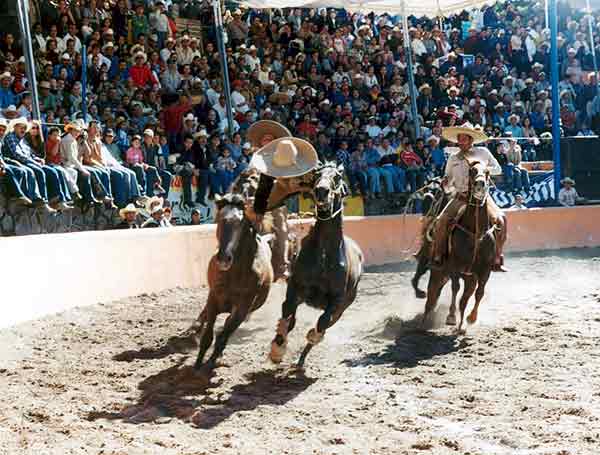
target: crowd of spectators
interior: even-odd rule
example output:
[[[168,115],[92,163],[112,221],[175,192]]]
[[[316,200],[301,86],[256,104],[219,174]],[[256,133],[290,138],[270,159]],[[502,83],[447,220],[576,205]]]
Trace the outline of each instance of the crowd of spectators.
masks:
[[[20,37],[5,33],[0,40],[0,127],[5,168],[13,171],[11,196],[56,210],[67,210],[73,201],[123,206],[157,195],[167,197],[171,179],[178,174],[183,181],[184,205],[205,204],[208,196],[225,191],[237,174],[247,166],[253,151],[244,138],[249,125],[262,118],[282,122],[297,136],[312,141],[322,160],[335,160],[344,165],[353,192],[371,198],[417,190],[429,176],[442,174],[448,152],[440,128],[468,122],[479,125],[492,137],[505,138],[489,144],[503,166],[508,191],[528,191],[529,178],[520,161],[549,159],[547,139],[551,137],[550,60],[548,34],[539,2],[505,2],[442,19],[409,18],[420,131],[415,131],[411,114],[405,50],[399,16],[350,14],[343,10],[296,9],[264,11],[227,8],[223,16],[234,122],[230,131],[210,5],[194,0],[57,0],[36,0],[37,19],[32,34],[42,119],[32,123],[32,101]],[[564,135],[591,135],[600,128],[600,100],[590,47],[600,44],[600,34],[589,43],[587,16],[559,2],[560,112]],[[177,27],[177,17],[200,20],[203,32],[199,37]],[[87,98],[83,98],[82,75],[86,72]],[[83,68],[84,45],[87,53],[87,68]],[[594,32],[599,15],[591,15]],[[198,181],[196,194],[192,194],[192,181]],[[87,116],[83,118],[83,102],[87,103]]]

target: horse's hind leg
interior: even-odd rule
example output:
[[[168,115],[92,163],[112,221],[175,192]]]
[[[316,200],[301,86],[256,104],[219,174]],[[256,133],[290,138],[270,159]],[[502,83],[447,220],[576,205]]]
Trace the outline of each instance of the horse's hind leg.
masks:
[[[282,306],[282,317],[278,322],[275,336],[271,344],[271,350],[268,358],[274,363],[280,363],[284,357],[287,347],[287,341],[288,333],[292,331],[296,323],[295,314],[300,301],[293,283],[289,283],[286,294],[286,299]]]
[[[464,316],[467,305],[469,300],[475,291],[477,283],[476,277],[475,279],[473,275],[469,275],[464,278],[465,285],[464,286],[463,294],[460,301],[460,323],[457,332],[461,334],[465,334],[464,325]]]
[[[439,271],[431,270],[430,275],[427,293],[427,298],[421,326],[424,329],[430,322],[431,315],[437,304],[441,291],[448,280],[448,277]]]
[[[460,280],[458,275],[454,275],[451,277],[452,293],[452,297],[451,304],[448,315],[446,319],[446,324],[448,325],[455,326],[457,322],[456,317],[456,302],[458,293],[460,289]]]
[[[473,309],[467,318],[467,322],[470,324],[474,324],[477,320],[479,306],[485,292],[485,287],[489,278],[490,272],[487,272],[486,274],[480,277],[475,295],[475,304]]]
[[[207,363],[211,370],[215,366],[217,359],[220,358],[223,352],[229,338],[246,318],[248,312],[246,306],[237,306],[226,320],[223,329],[216,338],[215,347],[212,354]]]

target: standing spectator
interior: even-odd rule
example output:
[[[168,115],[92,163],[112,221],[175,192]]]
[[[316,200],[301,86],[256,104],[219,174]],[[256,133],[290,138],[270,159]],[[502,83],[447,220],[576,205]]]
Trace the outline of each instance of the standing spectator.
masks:
[[[348,176],[353,194],[356,194],[357,188],[359,189],[363,197],[368,198],[372,198],[373,195],[369,192],[368,179],[368,165],[365,157],[363,144],[359,143],[350,157],[350,168],[348,174]]]
[[[104,138],[102,146],[102,155],[103,161],[110,171],[111,184],[117,206],[122,207],[129,202],[139,203],[143,201],[143,197],[138,182],[137,177],[134,171],[124,166],[120,151],[114,142],[114,131],[108,128],[104,133]]]
[[[156,168],[157,172],[160,177],[161,184],[165,192],[161,196],[167,199],[173,175],[166,170],[167,165],[166,160],[162,153],[162,148],[154,140],[155,136],[154,131],[150,129],[146,129],[143,134],[143,141],[142,148],[144,155],[144,161],[150,166]]]
[[[227,29],[228,36],[230,37],[232,46],[236,47],[242,44],[244,44],[248,36],[249,29],[246,23],[242,21],[242,13],[240,9],[236,9],[233,14],[233,20],[228,24]]]
[[[503,169],[504,178],[509,187],[510,191],[517,192],[524,191],[529,192],[530,187],[529,172],[521,166],[522,155],[521,152],[521,148],[517,143],[516,139],[511,138],[509,133],[509,139],[500,143],[500,153],[506,157],[506,163],[502,165]]]
[[[231,158],[229,149],[225,148],[221,151],[221,156],[217,160],[214,166],[215,168],[217,181],[215,194],[226,194],[233,181],[236,164],[236,162]]]
[[[560,181],[563,186],[559,192],[558,198],[559,204],[565,207],[573,207],[577,203],[580,198],[575,188],[575,181],[569,177],[564,178]]]
[[[10,72],[6,71],[0,75],[0,109],[5,109],[12,105],[16,105],[18,100],[17,96],[14,92],[11,86],[13,79],[13,77]]]

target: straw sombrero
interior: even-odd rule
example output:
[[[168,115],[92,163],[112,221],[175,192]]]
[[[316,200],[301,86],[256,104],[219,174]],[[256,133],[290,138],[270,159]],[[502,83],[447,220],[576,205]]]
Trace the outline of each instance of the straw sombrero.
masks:
[[[29,131],[31,124],[25,117],[18,117],[14,119],[13,119],[8,123],[7,130],[10,132],[14,131],[15,126],[19,125],[23,125],[26,127],[26,131]]]
[[[269,120],[261,120],[251,125],[247,132],[247,140],[255,147],[260,147],[262,146],[261,142],[266,135],[271,136],[271,140],[273,140],[285,137],[291,137],[292,133],[284,126],[277,122]]]
[[[576,184],[574,180],[569,177],[565,177],[559,182],[564,185],[565,184],[571,184],[573,187]]]
[[[281,105],[290,103],[292,99],[288,93],[282,92],[277,92],[272,94],[269,98],[269,102],[279,104]]]
[[[129,213],[135,213],[137,214],[139,210],[136,208],[134,204],[130,203],[125,207],[121,209],[120,209],[119,213],[120,217],[124,219],[126,214]]]
[[[461,134],[470,136],[473,140],[473,144],[483,143],[488,141],[490,139],[488,137],[479,126],[474,126],[469,123],[466,123],[461,126],[443,128],[442,133],[442,137],[448,141],[455,143],[458,143],[457,136]]]
[[[76,130],[81,131],[86,129],[86,125],[82,119],[77,119],[65,125],[64,130],[68,133],[73,130]]]
[[[308,142],[301,139],[290,137],[284,137],[272,141],[254,153],[251,161],[250,166],[262,173],[275,178],[281,177],[288,178],[301,176],[314,169],[318,162],[318,157],[315,148]]]

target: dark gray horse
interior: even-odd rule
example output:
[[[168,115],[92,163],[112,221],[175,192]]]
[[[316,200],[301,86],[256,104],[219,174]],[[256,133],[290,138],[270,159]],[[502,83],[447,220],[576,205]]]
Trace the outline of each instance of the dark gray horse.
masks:
[[[251,313],[261,307],[266,301],[273,278],[273,270],[271,264],[271,251],[265,239],[260,236],[245,215],[247,200],[242,195],[229,193],[222,197],[215,196],[215,204],[218,209],[216,218],[217,228],[218,251],[209,262],[207,277],[210,290],[206,304],[195,324],[194,330],[200,335],[200,347],[194,369],[200,369],[203,364],[203,359],[213,340],[214,324],[218,314],[229,313],[221,333],[218,335],[213,353],[206,365],[208,369],[214,368],[216,361],[222,354],[229,337]]]
[[[270,359],[275,363],[281,362],[286,351],[288,334],[294,327],[296,322],[295,315],[298,307],[303,301],[315,308],[323,310],[315,328],[311,328],[307,334],[308,342],[302,353],[298,362],[298,367],[302,368],[306,358],[312,347],[321,341],[327,329],[337,322],[347,307],[355,300],[358,286],[363,270],[364,259],[361,250],[353,240],[343,235],[343,200],[347,193],[347,188],[343,178],[343,169],[333,164],[325,164],[315,171],[314,197],[317,221],[308,234],[302,241],[300,251],[289,278],[286,298],[282,306],[282,317],[279,321],[275,337],[271,345]]]

